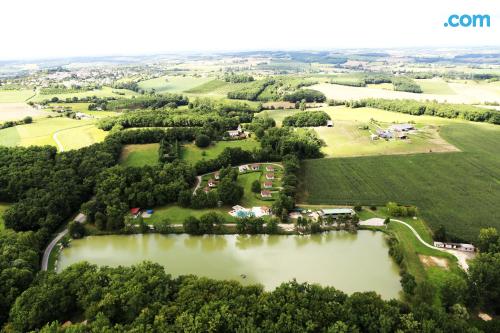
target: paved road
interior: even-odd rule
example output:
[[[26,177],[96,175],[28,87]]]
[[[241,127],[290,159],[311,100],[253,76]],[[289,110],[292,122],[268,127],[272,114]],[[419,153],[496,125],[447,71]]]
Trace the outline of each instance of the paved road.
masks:
[[[68,233],[68,229],[65,229],[56,236],[49,244],[45,250],[43,255],[41,269],[42,271],[46,271],[48,268],[48,263],[50,254],[52,251],[55,245]]]
[[[469,266],[467,262],[468,259],[472,259],[474,256],[474,254],[453,250],[439,248],[429,244],[423,240],[416,230],[410,225],[404,221],[393,219],[390,220],[404,225],[409,228],[421,243],[425,246],[434,250],[436,250],[449,253],[456,257],[460,266],[466,271],[467,271]]]

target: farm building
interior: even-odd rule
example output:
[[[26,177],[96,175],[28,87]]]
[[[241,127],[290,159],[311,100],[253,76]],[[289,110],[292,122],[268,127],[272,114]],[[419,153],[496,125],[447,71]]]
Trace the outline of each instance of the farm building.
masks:
[[[246,138],[247,136],[247,132],[246,134],[241,126],[242,125],[238,125],[238,128],[235,130],[231,130],[227,131],[228,134],[230,138]]]
[[[434,246],[440,248],[448,249],[452,249],[467,252],[473,252],[475,251],[475,247],[471,244],[461,243],[450,243],[438,242],[434,242]]]
[[[393,136],[394,135],[390,132],[386,130],[377,130],[377,135],[381,138],[387,139],[391,139]]]
[[[332,120],[328,120],[327,123],[327,127],[333,127],[334,125],[333,126],[333,121]]]
[[[141,210],[139,209],[141,208],[131,208],[130,210],[130,214],[134,217],[138,217],[139,214]]]
[[[350,217],[355,215],[355,211],[349,208],[333,208],[331,209],[323,209],[319,211],[319,214],[324,218],[331,217],[335,219],[339,218],[341,216],[346,216]]]
[[[406,133],[402,132],[398,132],[396,135],[397,138],[402,140],[407,139],[408,139],[408,135]]]
[[[266,179],[269,180],[274,180],[275,176],[274,178],[274,173],[267,173],[266,175]]]
[[[370,137],[370,138],[372,141],[380,139],[379,138],[379,136],[375,134],[371,134]]]
[[[416,129],[415,128],[413,125],[409,124],[397,124],[390,126],[389,130],[397,132],[406,132],[412,130]]]
[[[270,198],[272,197],[272,193],[268,190],[262,190],[261,192],[261,196],[264,198]]]
[[[273,186],[273,182],[269,181],[267,181],[263,183],[263,187],[266,188],[272,188]]]

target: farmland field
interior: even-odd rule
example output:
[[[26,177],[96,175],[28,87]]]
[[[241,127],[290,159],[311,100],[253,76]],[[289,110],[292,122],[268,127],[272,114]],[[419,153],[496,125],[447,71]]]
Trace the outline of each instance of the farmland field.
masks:
[[[77,149],[88,146],[98,142],[102,142],[108,133],[96,127],[95,124],[89,124],[76,127],[65,129],[58,131],[57,136],[58,139],[65,151],[70,150]]]
[[[211,80],[211,78],[204,77],[184,76],[165,76],[157,78],[143,81],[138,83],[139,87],[147,91],[154,89],[158,93],[180,93],[195,87],[203,84]]]
[[[159,143],[152,143],[150,144],[137,144],[125,145],[123,148],[121,158],[120,157],[121,162],[120,163],[126,166],[137,167],[148,165],[156,165],[158,162],[158,157]]]
[[[440,78],[434,78],[432,79],[419,79],[415,80],[417,84],[421,87],[423,93],[430,94],[434,94],[451,95],[456,94],[454,90],[450,88],[450,87],[447,82]]]
[[[466,240],[473,240],[478,234],[480,228],[490,226],[500,227],[500,222],[497,215],[497,207],[500,200],[500,151],[498,147],[500,140],[500,129],[492,125],[467,123],[451,123],[441,128],[441,134],[445,140],[459,148],[462,152],[435,154],[425,154],[322,159],[304,161],[301,171],[300,202],[314,204],[344,204],[383,205],[389,201],[416,205],[419,209],[419,213],[430,225],[435,230],[440,224],[444,225],[450,234]]]
[[[11,120],[20,120],[28,116],[32,117],[32,118],[48,116],[50,112],[33,108],[27,104],[23,103],[0,103],[0,122]]]
[[[357,100],[365,98],[403,99],[428,100],[436,100],[440,102],[476,104],[486,102],[500,101],[500,93],[494,84],[467,82],[463,82],[447,83],[452,92],[448,92],[445,88],[434,85],[431,89],[435,93],[428,93],[424,89],[424,93],[413,93],[383,89],[375,89],[368,87],[355,87],[324,83],[311,86],[310,89],[314,89],[323,92],[327,98],[339,100]],[[427,91],[431,88],[427,85]]]
[[[232,147],[230,148],[239,147],[243,149],[251,151],[255,148],[259,148],[259,143],[253,139],[247,139],[245,140],[222,141],[211,143],[213,144],[206,148],[200,148],[193,144],[186,144],[182,146],[182,159],[187,161],[193,164],[199,161],[199,160],[216,158],[225,148]]]
[[[30,89],[24,89],[22,90],[0,90],[0,103],[21,103],[26,101],[36,94]]]
[[[57,97],[62,100],[69,98],[77,97],[79,98],[96,96],[99,97],[129,98],[133,96],[137,96],[140,95],[130,90],[124,89],[116,89],[109,87],[103,87],[100,89],[92,90],[73,93],[51,94],[46,95],[44,94],[38,94],[30,100],[34,102],[39,102],[52,99],[53,97]],[[125,95],[118,94],[115,92],[123,93]]]
[[[64,117],[59,117],[55,118],[45,118],[36,120],[31,124],[21,125],[1,130],[0,131],[0,145],[7,146],[19,146],[42,145],[48,145],[57,146],[53,138],[53,136],[56,132],[84,125],[93,126],[94,121],[90,120],[76,120]],[[83,137],[79,136],[82,132],[76,131],[72,133],[78,136],[66,138],[69,140],[68,144],[74,148],[78,148],[83,147],[85,143],[81,143],[77,142]],[[64,147],[65,143],[62,139],[61,141]],[[100,139],[97,135],[96,140]]]

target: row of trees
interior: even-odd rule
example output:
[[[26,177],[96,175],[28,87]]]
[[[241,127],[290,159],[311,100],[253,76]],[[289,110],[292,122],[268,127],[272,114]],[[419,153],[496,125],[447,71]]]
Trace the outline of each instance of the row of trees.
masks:
[[[283,126],[302,127],[312,127],[323,126],[327,125],[327,121],[331,119],[329,115],[323,111],[310,111],[306,112],[298,112],[292,115],[285,117],[282,122]]]
[[[163,266],[146,262],[132,267],[100,268],[86,263],[74,264],[58,274],[50,273],[41,275],[34,284],[19,297],[10,311],[8,329],[15,332],[23,332],[38,329],[43,333],[54,332],[124,332],[129,331],[168,332],[192,331],[231,332],[393,332],[479,332],[470,326],[459,310],[447,313],[441,308],[423,303],[410,307],[397,300],[384,301],[374,292],[354,293],[350,296],[334,288],[292,281],[281,285],[272,291],[264,291],[262,285],[243,286],[235,281],[219,281],[191,276],[182,276],[174,279],[164,271]],[[62,323],[71,317],[84,318],[85,322],[74,324],[63,330]]]
[[[304,101],[308,103],[318,102],[321,103],[326,101],[326,97],[323,93],[316,90],[308,89],[299,89],[294,92],[286,95],[282,98],[286,101],[292,102],[292,103]]]
[[[410,78],[404,77],[396,77],[392,79],[392,83],[395,91],[401,91],[415,93],[421,93],[423,92],[421,88],[415,81]]]
[[[125,110],[146,109],[150,108],[154,110],[166,107],[173,108],[184,105],[188,105],[189,99],[185,96],[179,94],[175,94],[165,93],[166,94],[147,96],[142,96],[134,98],[126,98],[114,100],[107,103],[107,110]]]

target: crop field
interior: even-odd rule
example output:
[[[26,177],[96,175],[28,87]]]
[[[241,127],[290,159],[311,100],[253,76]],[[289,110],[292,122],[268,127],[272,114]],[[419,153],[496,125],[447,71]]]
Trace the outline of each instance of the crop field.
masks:
[[[42,145],[48,145],[57,146],[57,145],[53,138],[55,133],[64,130],[76,127],[83,128],[83,125],[94,125],[94,120],[76,120],[64,117],[58,117],[56,118],[45,118],[36,120],[31,124],[21,125],[1,130],[0,131],[0,145],[7,146],[19,146]],[[70,142],[67,143],[75,148],[84,147],[77,142],[83,138],[80,136],[76,136],[79,132],[79,130],[73,133],[73,137],[69,137]],[[66,143],[61,141],[64,147]]]
[[[301,169],[299,202],[313,204],[345,204],[384,205],[389,201],[416,205],[419,209],[419,214],[435,229],[441,224],[445,226],[449,233],[466,240],[474,240],[480,228],[491,226],[500,227],[500,222],[497,215],[497,208],[500,201],[500,157],[498,145],[500,138],[500,129],[492,125],[467,123],[451,123],[442,127],[440,132],[443,138],[461,150],[453,153],[401,155],[305,160]]]
[[[200,148],[193,144],[186,144],[182,146],[182,159],[187,161],[193,164],[201,160],[205,159],[207,160],[215,158],[226,148],[231,147],[231,148],[238,147],[242,148],[242,149],[251,151],[255,148],[259,148],[259,143],[253,139],[246,139],[244,140],[220,141],[212,143],[213,144],[206,148]]]
[[[421,88],[423,92],[423,93],[430,94],[451,95],[456,94],[454,90],[450,88],[450,87],[447,82],[440,78],[434,78],[432,79],[419,79],[415,80],[417,83]]]
[[[138,83],[139,87],[147,91],[154,89],[158,93],[180,93],[193,88],[200,85],[212,80],[213,79],[205,77],[183,76],[165,76],[157,78],[143,81]]]
[[[454,93],[449,93],[443,94],[445,88],[433,86],[435,93],[429,93],[424,90],[424,93],[413,93],[383,89],[376,89],[369,87],[355,87],[325,83],[318,84],[310,87],[310,89],[314,89],[323,92],[327,98],[339,100],[357,100],[365,98],[403,99],[428,100],[436,100],[440,102],[475,104],[489,102],[500,101],[500,93],[493,84],[461,82],[451,83],[447,84]]]
[[[136,167],[140,167],[146,165],[156,165],[158,162],[158,157],[159,143],[152,143],[150,144],[136,144],[126,145],[123,147],[122,154],[120,159],[120,163],[126,166]]]
[[[186,93],[193,94],[205,94],[224,95],[228,93],[224,93],[222,89],[225,87],[230,87],[231,85],[230,83],[220,80],[216,79],[207,82],[195,87],[185,91]]]
[[[33,118],[37,118],[47,116],[52,113],[44,110],[40,110],[33,108],[27,104],[23,103],[0,103],[0,122],[11,120],[20,120],[28,116]]]
[[[57,138],[63,147],[64,151],[82,148],[103,141],[109,132],[104,131],[96,127],[95,124],[89,124],[76,127],[61,130],[57,132]]]
[[[21,90],[0,90],[0,103],[21,103],[26,101],[36,94],[30,89],[23,89]]]
[[[39,102],[52,99],[54,97],[64,100],[67,98],[79,97],[78,98],[97,96],[97,97],[101,97],[129,98],[133,96],[138,96],[138,94],[133,91],[125,89],[116,89],[109,87],[102,87],[102,89],[93,90],[73,93],[52,94],[46,95],[42,94],[38,94],[30,100],[34,102]]]

